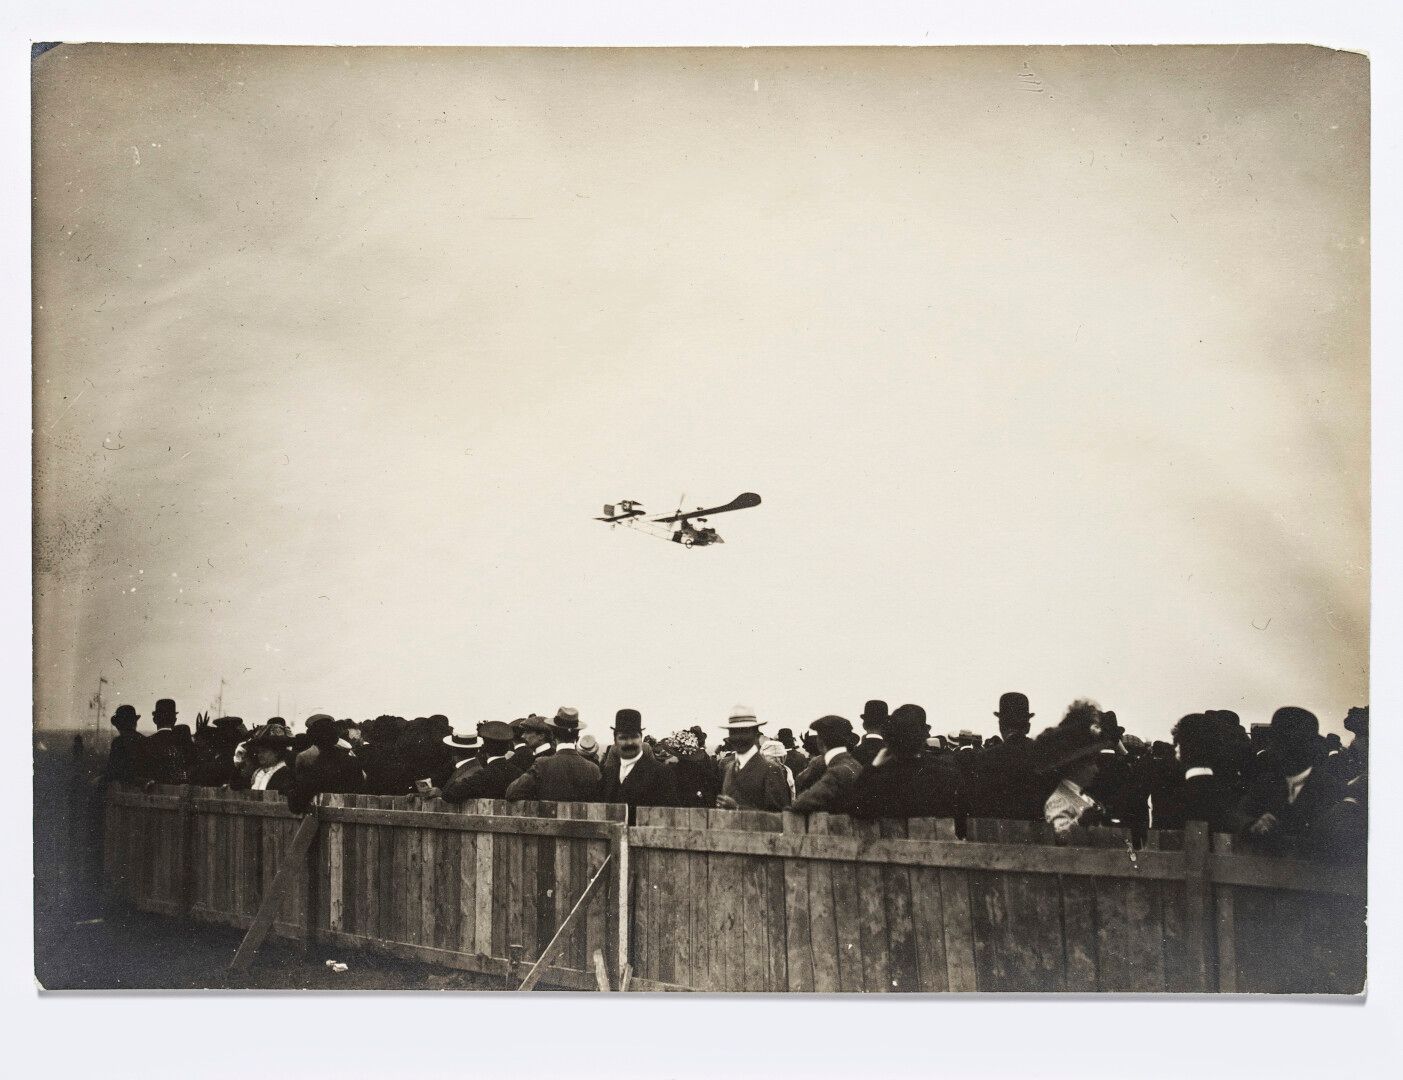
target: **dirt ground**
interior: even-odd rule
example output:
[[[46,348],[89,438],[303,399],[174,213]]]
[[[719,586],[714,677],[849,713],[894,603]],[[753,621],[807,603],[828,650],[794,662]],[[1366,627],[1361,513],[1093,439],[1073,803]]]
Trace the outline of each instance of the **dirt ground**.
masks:
[[[76,920],[66,927],[50,926],[36,936],[36,979],[45,990],[236,990],[502,990],[501,982],[474,975],[320,944],[303,951],[290,943],[271,939],[261,948],[249,973],[233,977],[226,971],[244,932],[231,928],[203,926],[154,915],[136,914],[131,916]],[[325,965],[329,959],[347,964],[349,970],[338,974]]]

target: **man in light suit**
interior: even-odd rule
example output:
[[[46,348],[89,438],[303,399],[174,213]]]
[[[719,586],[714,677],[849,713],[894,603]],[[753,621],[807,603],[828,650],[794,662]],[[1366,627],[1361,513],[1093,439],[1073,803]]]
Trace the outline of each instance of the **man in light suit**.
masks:
[[[780,811],[790,806],[791,794],[783,764],[767,757],[759,751],[760,729],[764,721],[758,720],[753,709],[743,706],[735,706],[725,726],[735,754],[723,766],[721,794],[717,798],[718,809]]]

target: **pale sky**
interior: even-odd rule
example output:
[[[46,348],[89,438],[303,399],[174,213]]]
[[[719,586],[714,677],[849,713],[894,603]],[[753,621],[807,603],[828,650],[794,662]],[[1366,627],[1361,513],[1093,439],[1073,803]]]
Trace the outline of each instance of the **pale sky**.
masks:
[[[100,674],[110,708],[172,695],[190,722],[226,678],[225,711],[248,718],[446,713],[459,728],[572,704],[602,740],[617,707],[639,707],[652,734],[721,721],[737,701],[796,731],[827,711],[856,718],[866,697],[923,703],[936,731],[992,731],[998,694],[1021,689],[1047,724],[1080,695],[1115,709],[1130,732],[1163,738],[1180,714],[1216,706],[1261,723],[1282,703],[1312,708],[1329,731],[1369,695],[1368,64],[1361,56],[1306,47],[692,50],[459,50],[62,46],[35,60],[36,709],[42,724],[81,723]],[[763,506],[713,520],[728,543],[694,551],[592,522],[603,503],[633,497],[653,511],[727,501],[744,490],[762,494]]]

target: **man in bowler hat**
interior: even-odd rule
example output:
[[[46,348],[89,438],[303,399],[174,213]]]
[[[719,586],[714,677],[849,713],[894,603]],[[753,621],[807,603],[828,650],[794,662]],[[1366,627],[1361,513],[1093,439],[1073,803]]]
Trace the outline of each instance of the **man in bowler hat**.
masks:
[[[849,799],[850,813],[856,818],[956,817],[961,811],[959,772],[946,759],[952,755],[937,756],[926,753],[930,731],[925,711],[920,705],[906,704],[893,711],[884,727],[884,745],[870,767],[865,767],[853,786]]]
[[[1247,834],[1271,850],[1283,849],[1293,843],[1309,845],[1311,831],[1323,814],[1340,799],[1342,786],[1333,770],[1326,765],[1316,716],[1303,708],[1288,706],[1277,710],[1270,721],[1268,761],[1253,782],[1240,806],[1248,823]]]
[[[671,771],[650,754],[644,754],[641,715],[637,710],[626,708],[617,711],[614,726],[614,753],[609,756],[603,768],[599,792],[599,800],[606,803],[623,803],[627,805],[629,822],[634,823],[637,806],[675,806],[678,800],[675,781]]]
[[[119,732],[112,740],[103,776],[104,781],[138,785],[148,779],[145,748],[146,737],[136,730],[140,717],[132,705],[119,705],[109,722]]]
[[[190,781],[190,761],[175,730],[177,719],[177,709],[173,699],[162,699],[156,702],[153,719],[157,730],[146,742],[148,769],[148,779],[159,784],[184,784]]]
[[[998,720],[1000,740],[980,752],[968,772],[970,816],[1027,821],[1043,820],[1044,784],[1036,772],[1029,733],[1033,716],[1027,696],[1019,692],[1007,692],[1000,696],[998,709],[994,714]]]
[[[852,752],[854,757],[865,766],[870,766],[884,745],[884,728],[889,716],[889,708],[886,701],[879,699],[867,700],[860,717],[864,731],[864,736]]]

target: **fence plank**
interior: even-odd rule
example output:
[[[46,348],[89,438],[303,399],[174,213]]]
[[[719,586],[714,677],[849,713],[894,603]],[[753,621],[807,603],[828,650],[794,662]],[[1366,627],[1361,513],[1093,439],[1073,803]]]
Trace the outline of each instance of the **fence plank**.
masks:
[[[859,880],[858,864],[854,862],[832,863],[833,898],[838,949],[838,973],[841,992],[862,992],[865,988],[865,963],[861,915],[862,891]],[[827,836],[853,837],[852,820],[845,816],[829,816],[827,820]]]
[[[709,910],[712,924],[713,968],[716,972],[717,989],[723,992],[739,992],[747,989],[745,957],[743,876],[744,860],[736,855],[708,855]],[[733,811],[707,810],[708,831],[715,831],[730,828]]]
[[[1064,948],[1064,988],[1070,992],[1091,993],[1098,989],[1098,953],[1096,892],[1095,879],[1078,875],[1058,875],[1062,920],[1062,933]],[[1068,851],[1092,845],[1088,829],[1074,828],[1066,842]]]
[[[1211,932],[1209,907],[1212,901],[1209,889],[1207,867],[1209,840],[1206,824],[1198,821],[1188,821],[1183,832],[1185,897],[1185,967],[1190,990],[1197,992],[1207,992],[1210,988],[1208,939]]]
[[[1006,990],[1008,983],[997,946],[1004,931],[1005,918],[1001,874],[984,870],[971,871],[967,875],[971,919],[974,935],[974,953],[979,990]],[[998,821],[971,818],[966,825],[968,839],[975,842],[992,843],[998,841]]]
[[[1185,961],[1185,896],[1183,879],[1176,881],[1159,881],[1163,933],[1161,950],[1164,975],[1164,987],[1167,992],[1185,992],[1189,990]],[[1147,850],[1183,851],[1183,837],[1181,832],[1150,829],[1144,845]]]
[[[563,924],[571,909],[571,898],[577,896],[583,887],[575,885],[574,860],[580,842],[561,839],[554,844],[554,868],[553,917],[557,926]],[[583,938],[584,914],[573,926],[561,946],[556,963],[565,967],[588,970],[581,953],[581,942]],[[575,820],[576,804],[568,802],[556,803],[557,819]]]
[[[811,939],[810,892],[809,876],[812,864],[809,860],[784,859],[782,865],[785,893],[785,940],[787,959],[788,986],[781,988],[794,992],[813,992],[815,988],[814,956]],[[803,815],[785,812],[782,816],[784,832],[803,834],[807,832],[807,822]]]
[[[558,842],[551,834],[542,834],[535,840],[536,856],[534,866],[528,867],[528,874],[534,879],[536,922],[534,930],[535,946],[527,952],[529,957],[538,960],[555,937],[562,920],[556,918],[556,847]],[[537,805],[538,816],[545,820],[558,820],[557,803],[541,800]],[[560,963],[559,957],[553,963]]]
[[[824,993],[836,992],[840,989],[839,974],[839,946],[834,907],[834,893],[832,864],[822,860],[813,860],[808,863],[807,873],[809,938],[814,991]],[[811,834],[827,835],[830,814],[814,813],[806,820],[806,831]]]
[[[881,871],[887,928],[889,967],[887,978],[887,989],[893,992],[913,992],[919,989],[919,966],[913,910],[911,870],[900,866],[883,866]],[[907,839],[909,828],[907,820],[885,819],[879,822],[880,835],[885,838]]]
[[[1095,879],[1096,901],[1098,990],[1113,992],[1129,992],[1135,984],[1130,938],[1140,931],[1133,925],[1128,893],[1129,882],[1122,878],[1100,877]],[[1088,829],[1090,845],[1099,849],[1122,851],[1128,850],[1130,835],[1127,829],[1106,827]]]
[[[461,884],[461,847],[465,833],[451,830],[438,830],[435,837],[432,867],[433,873],[433,895],[435,907],[435,929],[428,943],[434,947],[451,951],[458,948],[461,934],[462,907]],[[437,799],[444,812],[452,812],[452,805]]]
[[[911,868],[909,872],[911,899],[911,913],[917,963],[917,989],[923,992],[940,992],[948,989],[947,960],[944,949],[943,904],[939,871],[923,868]],[[912,839],[933,840],[937,838],[936,820],[915,818],[907,821],[907,834]]]
[[[1160,881],[1129,879],[1125,886],[1128,923],[1127,948],[1129,984],[1132,993],[1163,993],[1166,989],[1166,975],[1164,963],[1164,916]],[[1133,866],[1137,864],[1145,853],[1152,850],[1147,832],[1141,852],[1127,851],[1127,857]]]
[[[1213,889],[1213,899],[1215,910],[1216,935],[1217,991],[1224,993],[1236,993],[1238,989],[1238,977],[1235,928],[1235,903],[1236,887],[1229,885],[1216,885]],[[1233,850],[1233,837],[1228,834],[1218,834],[1212,837],[1213,850],[1225,854],[1231,854]]]
[[[519,920],[517,933],[513,940],[523,947],[523,959],[532,961],[538,956],[536,939],[538,930],[537,879],[538,841],[537,835],[523,835],[518,839],[519,865],[515,871],[517,877],[515,895],[519,913]],[[541,802],[534,800],[525,800],[511,804],[511,816],[526,818],[538,818]]]
[[[338,823],[328,822],[324,827],[328,866],[328,928],[341,933],[347,929],[344,918],[345,884],[343,880],[344,866],[344,826]],[[329,793],[322,796],[322,805],[330,808],[345,805],[345,796]]]
[[[690,985],[690,898],[687,893],[690,876],[690,854],[686,852],[654,852],[662,858],[654,864],[656,874],[661,880],[661,887],[656,896],[661,903],[654,913],[658,929],[656,979],[661,982]],[[685,828],[690,824],[685,808],[656,808],[662,825]]]
[[[884,894],[883,867],[859,861],[857,865],[858,909],[863,968],[863,989],[867,992],[885,992],[890,990],[890,959],[887,938]],[[876,821],[854,820],[851,823],[852,835],[860,841],[880,840],[880,827]]]
[[[699,990],[713,989],[711,982],[712,975],[711,952],[713,948],[709,928],[709,875],[707,855],[694,852],[689,860],[687,893],[689,898],[687,933],[690,939],[690,985]],[[683,811],[687,827],[697,830],[708,829],[707,809],[702,808],[689,808]]]
[[[971,992],[978,989],[972,910],[966,871],[942,869],[938,871],[940,878],[944,945],[947,968],[947,989],[952,992]],[[956,823],[950,819],[939,819],[934,823],[937,840],[949,843],[956,841]]]
[[[1064,937],[1060,895],[1056,878],[1052,875],[1004,874],[1004,909],[1006,913],[1006,934],[999,945],[1010,989],[1028,992],[1051,992],[1065,989]],[[998,835],[1001,842],[1028,845],[1051,846],[1055,838],[1050,825],[1023,821],[1000,821]]]
[[[417,830],[419,842],[416,861],[418,874],[418,895],[420,912],[413,942],[420,945],[435,947],[439,945],[437,924],[439,919],[437,913],[440,901],[436,888],[437,881],[436,862],[441,832],[429,827]],[[430,811],[435,809],[434,800],[420,798],[421,810]]]

